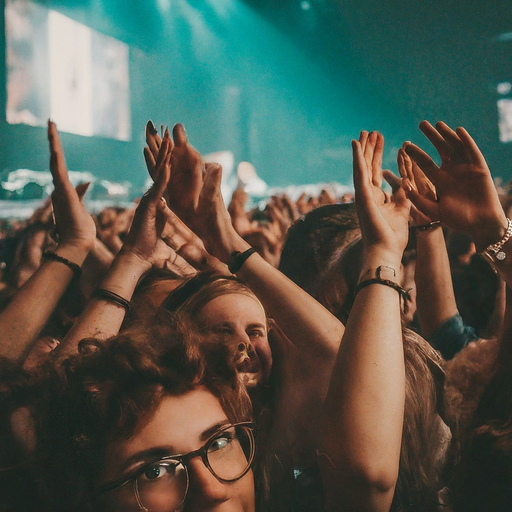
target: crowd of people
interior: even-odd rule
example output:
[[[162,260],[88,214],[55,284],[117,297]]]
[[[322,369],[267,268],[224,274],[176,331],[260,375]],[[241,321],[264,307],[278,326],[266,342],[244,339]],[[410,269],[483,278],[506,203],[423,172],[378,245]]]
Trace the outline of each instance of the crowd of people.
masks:
[[[506,285],[512,283],[512,222],[506,214],[511,202],[494,182],[481,151],[465,129],[421,122],[420,129],[439,154],[439,165],[419,146],[406,141],[397,153],[397,174],[382,169],[384,138],[380,133],[363,131],[352,141],[354,196],[334,197],[326,190],[317,197],[272,197],[264,209],[247,209],[247,194],[239,187],[226,208],[220,189],[222,168],[217,164],[205,164],[180,124],[160,135],[151,121],[146,126],[145,164],[154,183],[133,210],[109,208],[92,217],[83,204],[88,185],[71,186],[56,124],[47,123],[54,193],[29,220],[7,227],[2,234],[0,312],[0,511],[82,512],[179,511],[257,512],[435,512],[503,511],[512,509],[512,313]]]

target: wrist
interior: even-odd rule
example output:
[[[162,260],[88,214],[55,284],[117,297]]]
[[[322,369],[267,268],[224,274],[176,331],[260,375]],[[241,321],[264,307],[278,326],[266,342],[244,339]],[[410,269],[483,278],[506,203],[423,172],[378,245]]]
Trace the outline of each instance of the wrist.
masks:
[[[501,215],[497,216],[493,221],[480,228],[473,230],[470,234],[476,246],[477,252],[481,253],[488,247],[502,240],[507,230],[508,224],[507,218],[503,211]]]
[[[363,252],[360,277],[367,273],[369,269],[376,269],[381,266],[393,268],[396,273],[397,278],[401,279],[402,275],[402,268],[401,264],[402,254],[399,254],[394,251],[385,250],[379,249],[379,250],[371,248],[364,248]]]
[[[114,264],[119,267],[123,267],[125,269],[130,269],[130,274],[136,275],[140,278],[152,268],[152,264],[145,258],[134,251],[127,249],[122,248],[119,252],[114,259]]]
[[[54,252],[58,255],[81,267],[92,247],[81,245],[74,243],[59,243],[57,247]]]
[[[236,233],[225,240],[218,252],[219,252],[218,259],[224,263],[227,264],[230,260],[234,252],[238,252],[242,253],[251,248],[250,244],[241,237]]]

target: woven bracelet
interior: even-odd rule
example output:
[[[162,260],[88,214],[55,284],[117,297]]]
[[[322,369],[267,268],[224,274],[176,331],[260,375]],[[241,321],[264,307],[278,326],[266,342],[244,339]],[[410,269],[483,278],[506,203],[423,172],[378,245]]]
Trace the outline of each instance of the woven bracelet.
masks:
[[[239,271],[245,262],[250,256],[256,252],[255,248],[251,248],[243,252],[235,251],[232,254],[228,263],[228,268],[231,273],[234,274]]]
[[[354,292],[354,297],[362,289],[368,286],[375,284],[380,284],[392,288],[398,292],[400,296],[403,300],[404,306],[404,313],[408,313],[408,303],[411,299],[409,292],[393,281],[385,279],[377,278],[373,278],[361,282],[357,285]]]
[[[94,293],[94,297],[105,300],[125,309],[127,312],[130,308],[130,302],[119,295],[115,293],[105,289],[100,288]]]
[[[74,263],[67,259],[53,252],[49,251],[45,251],[43,254],[43,258],[59,262],[65,265],[72,270],[75,277],[80,277],[82,273],[82,269],[78,264]]]

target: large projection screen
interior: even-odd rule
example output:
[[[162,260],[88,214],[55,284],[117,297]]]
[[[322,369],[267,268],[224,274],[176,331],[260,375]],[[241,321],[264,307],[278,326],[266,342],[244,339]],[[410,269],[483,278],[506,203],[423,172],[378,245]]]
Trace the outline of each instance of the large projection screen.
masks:
[[[131,126],[129,80],[129,49],[127,45],[115,39],[99,33],[71,19],[56,11],[50,10],[27,0],[7,0],[5,9],[6,31],[7,94],[6,117],[8,123],[44,126],[49,118],[56,121],[60,130],[86,136],[99,136],[126,141],[131,139]]]

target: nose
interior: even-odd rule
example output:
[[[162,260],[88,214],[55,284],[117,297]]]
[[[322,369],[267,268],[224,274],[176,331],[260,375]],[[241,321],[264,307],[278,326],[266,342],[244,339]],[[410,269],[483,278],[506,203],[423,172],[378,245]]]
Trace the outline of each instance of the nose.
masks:
[[[206,510],[219,504],[229,500],[229,485],[218,481],[199,457],[190,460],[188,467],[190,480],[189,489],[187,496],[187,510]]]

